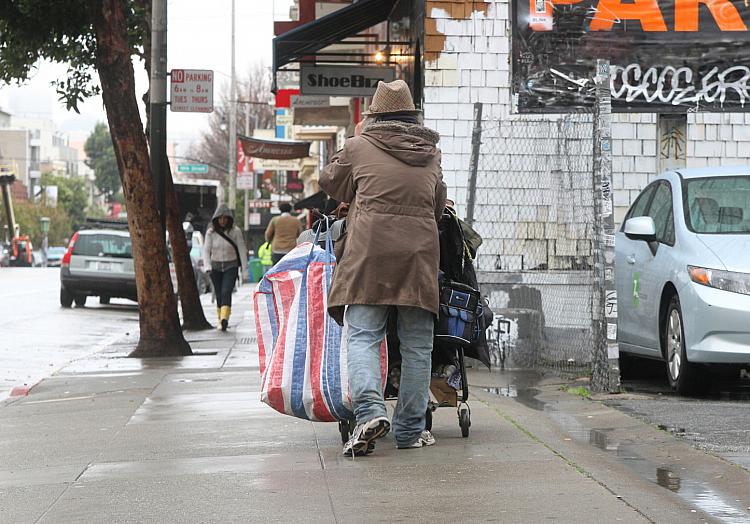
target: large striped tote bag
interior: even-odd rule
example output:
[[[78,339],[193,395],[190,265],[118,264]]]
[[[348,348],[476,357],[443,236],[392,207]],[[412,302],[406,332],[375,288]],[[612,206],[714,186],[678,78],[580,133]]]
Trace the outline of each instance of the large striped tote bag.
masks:
[[[300,244],[269,270],[256,287],[254,294],[254,310],[258,337],[261,380],[261,400],[279,412],[307,420],[328,422],[354,419],[348,385],[346,331],[327,314],[327,298],[335,265],[332,242],[326,237],[326,250],[318,246],[319,231],[314,243]],[[385,339],[381,347],[381,372],[384,385],[387,371],[387,350]]]

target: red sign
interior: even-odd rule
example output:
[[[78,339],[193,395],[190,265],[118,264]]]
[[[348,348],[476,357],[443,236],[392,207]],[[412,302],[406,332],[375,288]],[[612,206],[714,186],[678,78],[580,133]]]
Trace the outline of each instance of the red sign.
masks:
[[[241,140],[238,137],[237,142],[237,173],[243,173],[250,172],[254,171],[253,157],[246,155],[244,149],[243,149]]]
[[[291,96],[297,95],[301,94],[299,89],[279,89],[276,94],[275,105],[276,108],[291,108]]]

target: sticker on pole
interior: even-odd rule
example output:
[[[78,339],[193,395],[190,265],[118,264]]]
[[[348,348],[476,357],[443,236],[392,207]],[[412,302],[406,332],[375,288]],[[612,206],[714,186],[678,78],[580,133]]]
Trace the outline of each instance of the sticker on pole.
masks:
[[[171,95],[170,106],[172,112],[192,112],[209,113],[213,112],[213,78],[214,74],[212,70],[197,70],[173,69],[170,74]]]
[[[606,318],[617,318],[618,314],[617,305],[617,290],[606,290],[606,295],[605,310]]]

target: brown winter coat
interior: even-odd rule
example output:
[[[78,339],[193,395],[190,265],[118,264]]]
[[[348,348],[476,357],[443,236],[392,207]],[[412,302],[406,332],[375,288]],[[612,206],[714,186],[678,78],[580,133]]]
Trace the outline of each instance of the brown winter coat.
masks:
[[[266,241],[271,242],[272,253],[287,253],[296,247],[296,239],[301,234],[304,229],[300,221],[288,214],[283,214],[271,220],[265,232],[265,237]]]
[[[415,306],[436,314],[438,310],[439,243],[437,225],[445,204],[446,188],[442,180],[440,151],[436,146],[440,135],[420,125],[390,121],[369,123],[359,137],[350,138],[323,171],[318,183],[333,199],[352,203],[347,219],[347,237],[342,259],[338,262],[329,298],[329,312],[339,323],[343,323],[343,306],[354,304]]]

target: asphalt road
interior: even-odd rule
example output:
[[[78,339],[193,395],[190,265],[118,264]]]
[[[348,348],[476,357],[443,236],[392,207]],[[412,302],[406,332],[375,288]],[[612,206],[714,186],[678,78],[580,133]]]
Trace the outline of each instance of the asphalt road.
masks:
[[[697,397],[682,397],[671,391],[666,378],[665,363],[638,358],[633,371],[623,377],[622,384],[627,393],[621,396],[615,396],[607,404],[647,421],[703,450],[717,454],[750,470],[750,377],[737,378],[721,375],[708,375],[712,386],[705,395]]]
[[[109,306],[101,306],[96,297],[89,297],[85,308],[62,309],[59,300],[59,269],[25,268],[1,268],[0,273],[0,399],[5,398],[14,387],[34,384],[72,361],[98,351],[138,325],[138,311],[135,302],[113,299]]]

